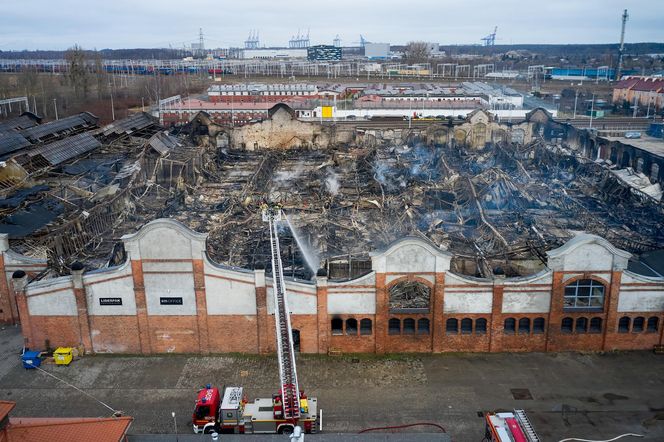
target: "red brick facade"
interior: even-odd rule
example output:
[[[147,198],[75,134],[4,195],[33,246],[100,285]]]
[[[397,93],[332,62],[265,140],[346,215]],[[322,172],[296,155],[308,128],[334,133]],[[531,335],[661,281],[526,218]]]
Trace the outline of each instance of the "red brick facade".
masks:
[[[415,239],[406,239],[374,257],[374,272],[354,281],[336,282],[320,276],[315,283],[287,282],[292,326],[299,334],[299,350],[305,353],[352,352],[375,353],[407,352],[606,351],[617,349],[648,349],[664,343],[664,278],[641,277],[624,269],[627,254],[611,247],[605,240],[588,235],[550,253],[549,268],[527,278],[480,280],[449,273],[449,255]],[[3,305],[15,302],[28,348],[65,345],[82,346],[92,352],[137,353],[218,353],[229,352],[268,353],[276,350],[270,283],[262,269],[251,272],[216,267],[196,252],[204,243],[183,248],[192,257],[154,258],[149,254],[171,253],[160,249],[151,252],[144,244],[134,245],[127,242],[131,261],[124,267],[90,274],[74,272],[73,276],[26,284],[26,276],[14,278],[9,285],[0,285]],[[427,308],[390,309],[391,288],[406,281],[420,283],[430,294]],[[603,294],[601,306],[590,308],[571,308],[565,304],[566,287],[579,281],[593,281]],[[155,274],[193,280],[192,285],[147,287],[148,277]],[[159,306],[155,297],[180,294],[180,306]],[[597,258],[587,262],[588,269],[575,268],[589,247]],[[117,314],[100,302],[122,298]],[[155,224],[159,229],[179,227],[163,222]],[[602,267],[602,259],[611,264]],[[395,272],[395,265],[405,271]]]

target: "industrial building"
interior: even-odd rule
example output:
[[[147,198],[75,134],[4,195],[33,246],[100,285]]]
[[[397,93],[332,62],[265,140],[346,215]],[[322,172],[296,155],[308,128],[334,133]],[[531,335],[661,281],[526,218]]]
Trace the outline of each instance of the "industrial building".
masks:
[[[296,97],[310,99],[318,97],[318,89],[316,85],[310,84],[225,84],[219,85],[215,84],[210,86],[207,91],[208,99],[213,102],[268,102],[275,103]]]
[[[664,246],[661,202],[623,180],[620,172],[646,157],[621,150],[616,169],[594,159],[611,155],[600,138],[554,121],[543,109],[530,112],[523,120],[502,123],[480,109],[465,118],[408,127],[407,122],[336,127],[301,121],[287,105],[270,108],[268,120],[235,128],[222,127],[200,113],[175,136],[161,132],[156,122],[141,116],[98,129],[93,121],[75,135],[43,129],[62,142],[90,133],[100,143],[57,164],[36,163],[28,174],[37,188],[6,187],[6,219],[20,220],[40,210],[53,212],[50,218],[36,217],[30,231],[2,230],[1,247],[0,309],[6,322],[20,321],[28,347],[75,345],[98,353],[231,352],[260,353],[274,351],[269,242],[258,209],[264,199],[281,201],[291,224],[282,230],[282,257],[293,327],[301,353],[356,352],[534,351],[643,349],[662,344],[664,278],[658,253]],[[18,149],[6,163],[18,168],[25,153]],[[664,168],[663,157],[652,154],[647,160]],[[57,211],[56,202],[67,204],[68,211]]]
[[[260,48],[250,49],[244,48],[246,49],[240,49],[238,56],[243,59],[307,59],[307,48]]]
[[[389,58],[390,54],[390,43],[365,43],[364,48],[364,56],[371,60],[378,60],[385,59]]]
[[[342,58],[342,48],[337,46],[325,45],[315,45],[317,46],[312,46],[307,49],[307,59],[310,61],[340,61]]]

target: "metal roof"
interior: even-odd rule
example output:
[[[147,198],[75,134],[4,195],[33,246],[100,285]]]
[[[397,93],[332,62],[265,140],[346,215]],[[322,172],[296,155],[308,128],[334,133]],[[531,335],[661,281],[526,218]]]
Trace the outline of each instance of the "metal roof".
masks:
[[[99,118],[88,112],[84,112],[79,114],[68,117],[26,129],[20,132],[24,137],[33,142],[39,141],[41,139],[51,136],[66,133],[77,129],[96,126],[98,119]]]
[[[130,134],[133,132],[149,127],[156,123],[154,119],[148,114],[144,112],[140,112],[123,119],[118,120],[103,127],[102,132],[104,136]]]
[[[31,144],[27,139],[17,132],[9,132],[4,134],[0,133],[0,157],[10,153],[21,149],[30,146]]]
[[[21,115],[21,116],[3,121],[0,121],[0,133],[9,131],[25,129],[38,125],[38,121],[32,118],[28,115]]]
[[[179,146],[180,144],[176,138],[171,136],[166,132],[159,132],[151,137],[149,141],[149,145],[163,156],[167,154],[174,148]]]
[[[95,149],[101,147],[101,143],[88,132],[76,135],[41,146],[28,152],[29,157],[33,158],[37,156],[43,157],[51,165],[56,165],[87,152]]]

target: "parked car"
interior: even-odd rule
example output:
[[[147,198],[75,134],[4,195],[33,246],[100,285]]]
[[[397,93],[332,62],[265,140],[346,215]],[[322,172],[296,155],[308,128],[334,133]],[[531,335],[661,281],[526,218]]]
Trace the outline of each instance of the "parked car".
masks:
[[[625,138],[632,139],[637,139],[641,138],[641,133],[637,131],[629,131],[625,132]]]

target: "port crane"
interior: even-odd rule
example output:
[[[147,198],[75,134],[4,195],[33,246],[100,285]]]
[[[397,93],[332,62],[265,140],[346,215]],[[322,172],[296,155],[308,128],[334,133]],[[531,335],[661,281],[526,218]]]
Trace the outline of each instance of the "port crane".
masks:
[[[494,46],[495,44],[496,37],[497,31],[497,26],[495,26],[494,30],[492,33],[481,39],[484,43],[484,46]]]
[[[282,220],[283,215],[280,206],[263,204],[262,209],[262,218],[268,225],[270,236],[274,310],[280,381],[280,391],[271,398],[258,398],[250,403],[244,395],[242,387],[225,387],[222,392],[208,384],[205,388],[199,391],[192,419],[194,433],[275,433],[292,434],[300,425],[305,433],[315,433],[322,429],[322,410],[318,409],[317,398],[310,398],[299,388],[291,323],[279,243],[277,223]]]

